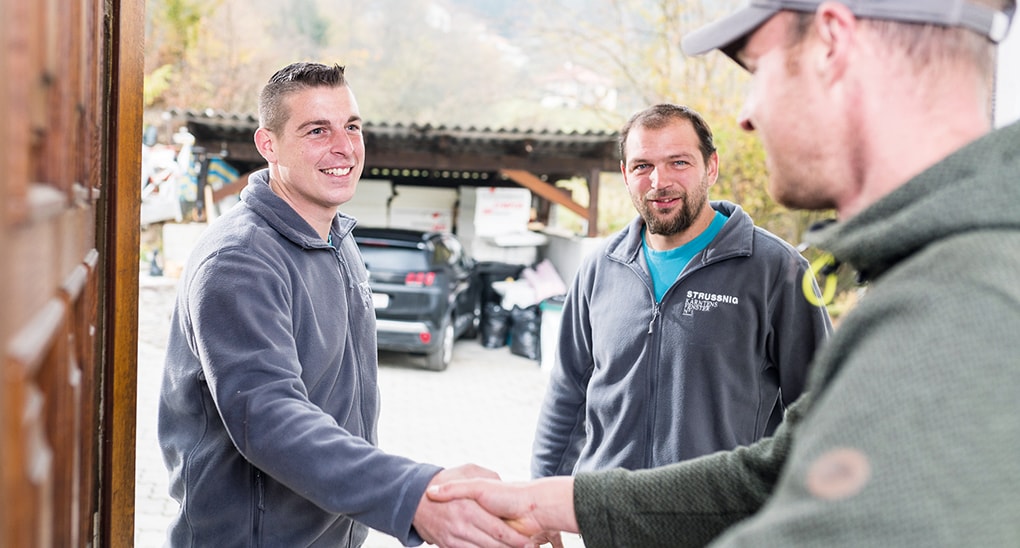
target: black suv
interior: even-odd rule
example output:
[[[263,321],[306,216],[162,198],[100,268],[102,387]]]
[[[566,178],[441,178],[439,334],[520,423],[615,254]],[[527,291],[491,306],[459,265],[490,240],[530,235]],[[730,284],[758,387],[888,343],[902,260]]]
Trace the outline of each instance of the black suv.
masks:
[[[437,371],[445,370],[452,360],[454,341],[463,336],[476,336],[480,320],[481,300],[481,287],[475,272],[475,261],[466,256],[462,246],[452,233],[386,228],[357,228],[353,232],[368,271],[377,320],[378,349],[424,354],[426,368]]]

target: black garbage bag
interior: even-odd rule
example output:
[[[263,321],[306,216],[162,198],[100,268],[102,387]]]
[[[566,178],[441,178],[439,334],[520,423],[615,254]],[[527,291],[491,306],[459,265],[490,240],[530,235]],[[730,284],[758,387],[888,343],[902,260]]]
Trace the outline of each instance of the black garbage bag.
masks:
[[[481,317],[480,321],[481,325],[481,343],[484,348],[500,348],[506,346],[510,330],[510,325],[511,321],[510,312],[497,303],[491,302],[483,305]]]
[[[477,277],[482,288],[482,293],[481,298],[483,306],[489,303],[500,303],[503,297],[492,287],[492,283],[518,278],[525,267],[521,265],[497,262],[479,262],[475,267],[474,272]]]
[[[511,353],[538,361],[541,356],[541,343],[540,338],[541,314],[539,305],[533,305],[523,308],[515,306],[510,314],[510,347]]]

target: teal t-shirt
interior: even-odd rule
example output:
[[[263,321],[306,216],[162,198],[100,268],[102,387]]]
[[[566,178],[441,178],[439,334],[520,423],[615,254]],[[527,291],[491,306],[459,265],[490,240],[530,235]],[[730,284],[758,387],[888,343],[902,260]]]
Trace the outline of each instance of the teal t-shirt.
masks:
[[[644,229],[642,235],[642,247],[652,278],[656,302],[660,301],[671,286],[693,257],[702,251],[716,236],[720,232],[728,217],[717,210],[711,223],[701,234],[689,242],[675,249],[663,251],[658,251],[650,248],[644,237]]]

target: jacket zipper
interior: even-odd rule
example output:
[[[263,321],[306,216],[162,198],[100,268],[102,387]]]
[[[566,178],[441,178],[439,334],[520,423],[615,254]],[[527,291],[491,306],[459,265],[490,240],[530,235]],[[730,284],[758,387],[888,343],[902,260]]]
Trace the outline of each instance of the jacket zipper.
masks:
[[[653,314],[649,324],[648,330],[648,334],[651,335],[654,331],[654,325],[659,317],[660,315],[660,303],[656,302],[653,307]]]
[[[263,478],[260,469],[254,468],[254,494],[255,504],[253,510],[252,528],[253,526],[251,546],[254,548],[258,548],[261,544],[262,518],[265,510]]]
[[[649,347],[651,351],[646,369],[648,373],[647,384],[647,396],[649,402],[656,402],[656,389],[659,365],[659,336],[654,333],[654,327],[661,314],[661,303],[656,301],[653,307],[653,312],[648,331],[649,341]],[[645,459],[646,467],[651,467],[652,456],[655,452],[655,430],[654,426],[657,421],[657,406],[651,405],[649,411],[649,418],[646,427]]]
[[[350,266],[341,254],[340,242],[334,248],[334,252],[338,266],[338,271],[342,285],[346,285],[348,294],[359,293],[361,289],[351,270]],[[364,405],[364,398],[359,398],[360,404],[359,415],[362,428],[362,437],[371,444],[371,429],[366,419],[368,415],[363,407]],[[358,394],[364,394],[366,389],[359,355],[355,354],[356,364],[356,371],[358,387]],[[348,309],[355,304],[348,301]],[[362,296],[358,294],[359,299]]]
[[[656,323],[661,317],[663,304],[687,276],[690,272],[682,272],[665,293],[661,301],[656,301],[653,287],[649,288],[653,302],[652,318],[649,323],[647,335],[651,338],[655,332],[654,328]],[[655,393],[660,364],[659,353],[661,341],[655,340],[649,340],[649,347],[655,350],[649,362],[648,395],[649,401],[656,401]],[[646,467],[653,468],[653,456],[655,452],[655,425],[658,419],[658,406],[652,405],[650,409],[646,434],[647,438],[645,458]],[[695,267],[692,271],[699,268]]]

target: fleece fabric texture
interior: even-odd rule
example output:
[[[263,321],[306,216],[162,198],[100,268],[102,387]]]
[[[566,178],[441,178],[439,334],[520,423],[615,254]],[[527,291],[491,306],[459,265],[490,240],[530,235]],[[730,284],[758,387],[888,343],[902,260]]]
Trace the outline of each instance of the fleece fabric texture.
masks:
[[[867,294],[844,320],[816,358],[808,391],[791,409],[775,435],[751,446],[660,469],[630,473],[622,471],[578,475],[575,487],[576,512],[587,547],[723,546],[1020,546],[1020,497],[1016,488],[1020,472],[1020,275],[1020,127],[1020,122],[993,132],[944,159],[852,219],[832,225],[814,236],[816,243],[872,280]]]
[[[181,507],[169,530],[170,547],[329,546],[359,546],[367,536],[366,525],[393,535],[406,545],[422,543],[410,524],[425,488],[439,468],[381,452],[375,445],[379,402],[374,312],[364,264],[351,234],[355,220],[339,214],[331,224],[332,247],[268,186],[268,171],[253,173],[239,203],[206,229],[187,261],[173,314],[159,408],[159,440],[170,475],[170,492]]]
[[[556,359],[538,423],[532,467],[533,476],[540,477],[619,467],[633,469],[656,467],[753,442],[775,430],[786,408],[803,392],[814,350],[830,335],[831,327],[825,308],[810,304],[802,292],[802,278],[809,264],[791,245],[761,228],[736,204],[719,201],[711,206],[728,217],[719,234],[687,264],[660,302],[656,300],[642,248],[643,220],[639,217],[585,259],[572,284],[564,304]]]

